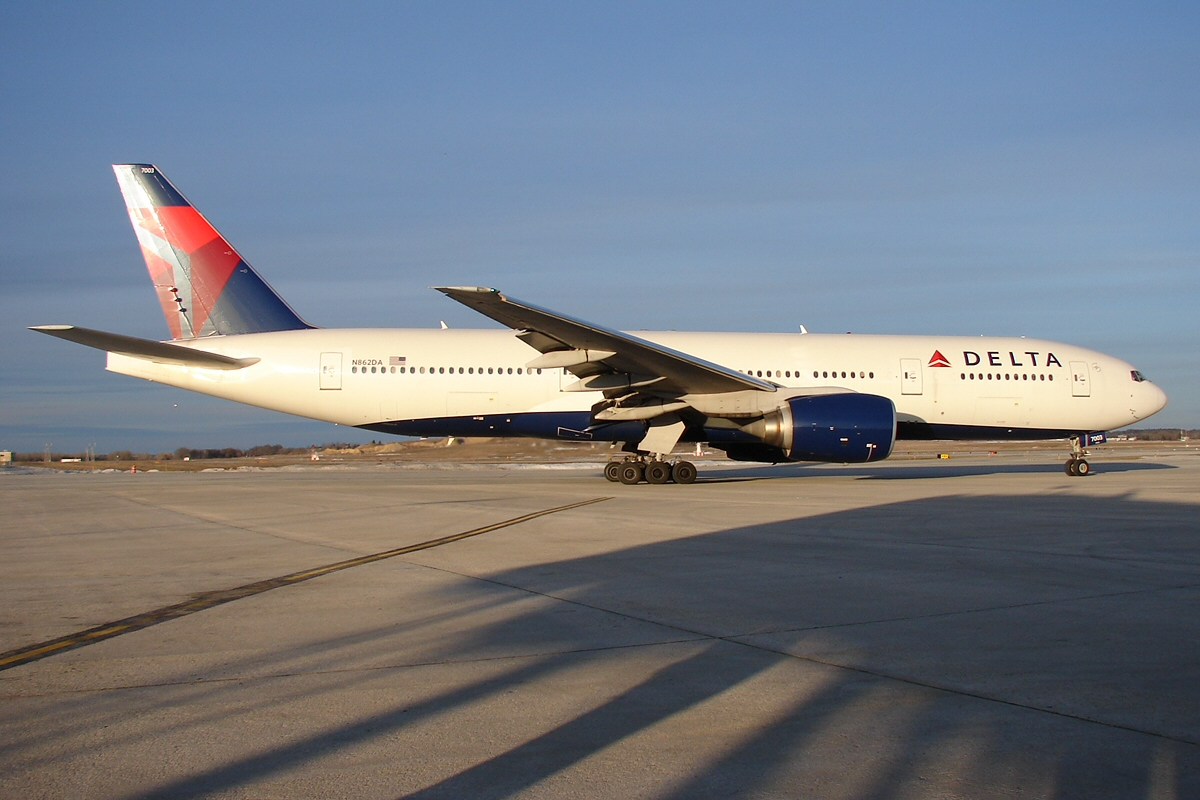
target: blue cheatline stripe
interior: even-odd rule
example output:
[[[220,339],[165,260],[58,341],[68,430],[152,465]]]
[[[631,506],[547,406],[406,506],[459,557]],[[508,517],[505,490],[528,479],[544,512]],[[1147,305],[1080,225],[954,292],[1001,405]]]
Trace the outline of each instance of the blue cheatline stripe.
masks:
[[[1018,428],[985,426],[935,424],[920,422],[911,422],[899,421],[897,425],[897,440],[990,440],[1031,441],[1061,439],[1079,435],[1079,430]]]
[[[362,429],[393,435],[423,437],[486,437],[503,436],[610,442],[639,442],[645,435],[645,423],[627,422],[590,427],[590,413],[586,411],[566,412],[525,412],[509,414],[428,418],[389,421],[357,426]],[[1061,439],[1079,435],[1081,431],[1061,429],[1038,429],[897,422],[897,440],[989,440],[1032,441]],[[737,429],[706,428],[687,431],[681,441],[689,442],[700,441],[713,443],[752,444],[759,440]]]
[[[590,427],[591,415],[588,411],[572,412],[536,412],[399,420],[359,426],[364,429],[396,435],[426,437],[482,437],[505,436],[588,441],[639,441],[644,437],[646,426],[641,422],[626,422]]]

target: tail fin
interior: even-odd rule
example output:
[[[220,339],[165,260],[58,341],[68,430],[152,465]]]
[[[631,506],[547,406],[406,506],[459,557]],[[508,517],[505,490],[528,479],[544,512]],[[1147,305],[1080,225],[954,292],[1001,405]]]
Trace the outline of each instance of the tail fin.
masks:
[[[146,164],[113,165],[124,200],[173,339],[193,338],[217,334],[237,334],[310,328],[251,268],[205,218],[187,201],[155,166]]]

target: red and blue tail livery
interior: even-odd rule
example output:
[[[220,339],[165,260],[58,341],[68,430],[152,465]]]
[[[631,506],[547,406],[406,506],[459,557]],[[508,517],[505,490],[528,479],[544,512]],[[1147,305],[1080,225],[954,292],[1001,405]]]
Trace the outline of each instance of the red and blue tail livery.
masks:
[[[311,328],[271,288],[153,164],[126,164],[113,167],[149,272],[173,339],[183,339]]]

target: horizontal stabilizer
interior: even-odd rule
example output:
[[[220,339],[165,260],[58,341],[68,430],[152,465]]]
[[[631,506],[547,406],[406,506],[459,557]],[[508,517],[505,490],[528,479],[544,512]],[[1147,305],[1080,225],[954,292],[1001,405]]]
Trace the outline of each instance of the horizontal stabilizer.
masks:
[[[161,363],[212,369],[229,370],[241,369],[259,362],[259,358],[237,358],[177,345],[68,325],[45,325],[29,327],[29,329],[97,349]]]

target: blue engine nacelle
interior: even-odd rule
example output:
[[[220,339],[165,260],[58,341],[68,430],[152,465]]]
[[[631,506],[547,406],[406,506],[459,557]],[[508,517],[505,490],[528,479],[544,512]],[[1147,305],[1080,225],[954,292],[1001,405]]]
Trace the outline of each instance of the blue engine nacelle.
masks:
[[[896,434],[896,411],[892,400],[882,396],[854,393],[816,395],[792,398],[764,417],[760,436],[764,445],[783,455],[783,460],[859,463],[883,460],[891,454]]]

